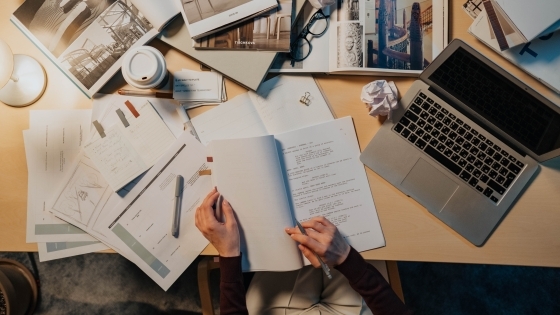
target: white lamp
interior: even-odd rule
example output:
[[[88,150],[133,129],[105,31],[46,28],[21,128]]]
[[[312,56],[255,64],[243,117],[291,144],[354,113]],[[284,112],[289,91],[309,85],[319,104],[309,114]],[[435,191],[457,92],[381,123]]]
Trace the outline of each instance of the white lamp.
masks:
[[[27,55],[13,54],[9,46],[0,38],[0,102],[7,105],[19,107],[30,105],[39,99],[42,95],[45,89],[47,80],[43,67],[33,58]]]

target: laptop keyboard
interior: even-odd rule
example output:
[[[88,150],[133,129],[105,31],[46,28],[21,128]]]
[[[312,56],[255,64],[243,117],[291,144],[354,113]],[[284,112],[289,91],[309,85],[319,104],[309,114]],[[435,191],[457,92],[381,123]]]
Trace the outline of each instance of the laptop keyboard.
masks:
[[[488,139],[476,129],[461,120],[426,95],[420,92],[398,123],[394,125],[393,130],[416,146],[483,195],[495,203],[498,203],[524,167],[526,165],[518,160],[507,151]]]

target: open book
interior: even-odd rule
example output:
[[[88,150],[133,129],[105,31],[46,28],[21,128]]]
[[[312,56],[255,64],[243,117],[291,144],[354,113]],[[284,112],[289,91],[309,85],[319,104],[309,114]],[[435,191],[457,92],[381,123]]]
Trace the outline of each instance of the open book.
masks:
[[[279,6],[276,0],[175,0],[177,4],[180,8],[186,24],[193,39],[197,39],[232,26]]]
[[[448,42],[448,33],[447,0],[410,1],[406,0],[384,1],[362,0],[337,0],[337,3],[323,10],[328,19],[317,19],[309,30],[313,34],[319,34],[327,27],[323,36],[314,36],[310,34],[306,37],[309,41],[311,48],[305,42],[294,54],[299,58],[304,58],[305,52],[311,49],[310,55],[302,61],[298,61],[293,64],[289,54],[278,54],[269,72],[292,72],[364,75],[378,74],[389,75],[419,75],[445,47]],[[292,40],[295,40],[317,11],[309,3],[304,6],[303,11],[292,30]]]
[[[98,91],[120,68],[122,55],[131,48],[145,44],[158,34],[179,12],[174,0],[91,0],[87,1],[69,0],[56,1],[26,0],[12,15],[11,21],[50,58],[82,91],[90,97]]]
[[[295,226],[295,220],[304,221],[316,216],[324,216],[336,225],[349,244],[359,251],[383,247],[385,243],[363,164],[359,160],[360,153],[351,116],[313,126],[275,135],[239,139],[215,140],[208,145],[208,153],[212,158],[212,179],[218,190],[231,204],[236,214],[240,231],[244,271],[283,271],[299,269],[304,265],[305,261],[295,242],[284,232],[284,228]]]

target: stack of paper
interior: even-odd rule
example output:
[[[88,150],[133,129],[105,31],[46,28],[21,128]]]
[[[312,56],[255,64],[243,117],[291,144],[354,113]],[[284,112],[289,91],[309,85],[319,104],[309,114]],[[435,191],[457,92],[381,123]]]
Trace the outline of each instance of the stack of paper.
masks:
[[[560,66],[560,56],[557,48],[560,44],[560,27],[560,23],[555,24],[540,36],[526,43],[505,50],[501,50],[500,43],[504,44],[504,39],[497,36],[489,19],[487,11],[481,2],[478,6],[469,1],[463,6],[469,15],[475,20],[468,30],[470,34],[500,54],[515,65],[547,86],[551,89],[560,94],[560,74],[557,70]],[[505,36],[505,42],[510,43],[511,36]],[[560,12],[557,17],[560,18]]]
[[[185,69],[174,73],[173,98],[178,101],[187,109],[205,105],[221,103],[227,100],[224,78],[220,73],[212,71],[196,71]]]

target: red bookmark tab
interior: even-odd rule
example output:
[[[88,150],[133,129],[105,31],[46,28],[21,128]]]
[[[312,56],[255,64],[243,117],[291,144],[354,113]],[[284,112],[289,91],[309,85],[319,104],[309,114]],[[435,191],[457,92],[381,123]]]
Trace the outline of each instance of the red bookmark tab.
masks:
[[[131,102],[127,100],[126,102],[125,100],[125,104],[130,111],[133,115],[136,118],[140,116],[140,115],[136,109]]]

